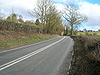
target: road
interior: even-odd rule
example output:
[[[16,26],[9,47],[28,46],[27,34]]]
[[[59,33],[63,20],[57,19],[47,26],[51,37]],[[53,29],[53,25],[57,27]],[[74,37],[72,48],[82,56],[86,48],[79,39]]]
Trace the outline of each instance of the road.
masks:
[[[67,37],[60,37],[56,38],[46,41],[36,44],[31,45],[18,48],[15,49],[2,52],[0,52],[0,75],[56,75],[58,73],[59,69],[63,62],[66,56],[68,56],[68,55],[72,48],[73,44],[73,40],[69,37],[65,36]],[[68,58],[70,59],[67,59],[69,62],[71,58]],[[70,63],[67,64],[70,65]]]

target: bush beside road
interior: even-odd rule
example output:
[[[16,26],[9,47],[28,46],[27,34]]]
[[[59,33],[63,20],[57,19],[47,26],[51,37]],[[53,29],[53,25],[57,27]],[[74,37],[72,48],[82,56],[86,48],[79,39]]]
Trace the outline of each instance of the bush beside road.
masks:
[[[100,75],[100,36],[72,36],[73,40],[74,38],[75,43],[74,48],[74,52],[73,59],[71,65],[70,74],[68,75]]]

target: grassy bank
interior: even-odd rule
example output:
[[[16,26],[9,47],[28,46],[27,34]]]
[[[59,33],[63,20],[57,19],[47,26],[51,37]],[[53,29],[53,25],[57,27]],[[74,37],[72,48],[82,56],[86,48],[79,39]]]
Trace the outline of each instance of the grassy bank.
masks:
[[[77,32],[77,35],[100,35],[100,32]]]
[[[0,31],[0,50],[8,49],[17,47],[30,44],[36,43],[41,41],[50,39],[58,36],[59,35],[42,34],[38,34],[30,33],[19,32],[9,31]]]
[[[74,36],[71,38],[73,38],[75,42],[74,49],[74,53],[71,67],[70,72],[70,74],[68,75],[100,75],[100,36]]]

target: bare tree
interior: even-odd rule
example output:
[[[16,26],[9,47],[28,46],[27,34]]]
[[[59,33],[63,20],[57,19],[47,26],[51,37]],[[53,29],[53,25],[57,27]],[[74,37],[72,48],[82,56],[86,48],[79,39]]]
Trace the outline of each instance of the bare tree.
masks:
[[[78,10],[78,8],[77,8],[73,5],[69,4],[71,5],[66,5],[64,10],[63,13],[64,15],[63,16],[65,19],[69,24],[71,28],[71,32],[70,35],[73,35],[73,31],[76,27],[80,26],[78,25],[82,23],[82,22],[87,20],[87,17],[86,16],[82,16]]]
[[[49,11],[46,17],[46,21],[47,25],[46,24],[47,29],[46,27],[47,31],[48,32],[52,33],[53,32],[57,33],[61,32],[61,31],[63,28],[62,21],[61,17],[59,13],[56,9],[55,5],[52,5],[49,9]]]
[[[32,11],[30,12],[31,16],[33,16],[34,18],[34,16],[38,18],[41,22],[43,24],[47,23],[46,22],[45,19],[46,21],[46,16],[50,7],[51,7],[52,1],[50,0],[38,0],[37,3],[36,8]]]
[[[60,19],[62,18],[59,16],[59,13],[57,11],[55,7],[55,5],[52,0],[39,0],[37,1],[37,5],[36,8],[34,10],[30,12],[31,16],[33,16],[34,17],[35,16],[36,18],[39,19],[40,22],[42,26],[43,29],[43,32],[46,32],[46,33],[52,33],[53,31],[55,31],[61,28],[61,27],[59,27],[61,25],[61,20]],[[58,24],[59,23],[59,24]],[[59,27],[59,28],[58,27]]]

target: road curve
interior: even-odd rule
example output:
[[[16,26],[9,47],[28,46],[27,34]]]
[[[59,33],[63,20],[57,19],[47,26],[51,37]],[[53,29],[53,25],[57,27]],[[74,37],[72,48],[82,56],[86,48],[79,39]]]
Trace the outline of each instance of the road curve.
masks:
[[[59,69],[63,62],[65,57],[69,54],[72,48],[73,44],[73,40],[69,37],[60,37],[47,41],[36,44],[35,44],[28,46],[20,48],[18,48],[14,50],[2,52],[0,52],[0,75],[56,75],[58,73]],[[71,58],[69,58],[68,61],[70,61]],[[71,63],[67,63],[69,64]],[[67,68],[69,68],[68,66]]]

